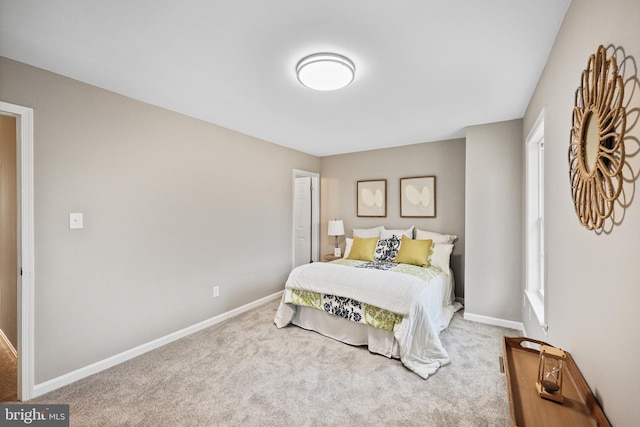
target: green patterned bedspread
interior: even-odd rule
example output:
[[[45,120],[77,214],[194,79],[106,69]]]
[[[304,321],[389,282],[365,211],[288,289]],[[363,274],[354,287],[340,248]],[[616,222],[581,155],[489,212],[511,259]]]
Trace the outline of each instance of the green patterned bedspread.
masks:
[[[399,314],[349,298],[303,290],[291,289],[290,304],[309,307],[324,311],[358,323],[363,323],[381,329],[393,331],[396,325],[402,322],[403,316]],[[412,265],[386,262],[368,262],[355,260],[341,259],[332,262],[338,264],[360,268],[372,268],[402,273],[412,275],[428,281],[434,278],[441,273],[440,269],[434,266],[426,267],[420,267]]]

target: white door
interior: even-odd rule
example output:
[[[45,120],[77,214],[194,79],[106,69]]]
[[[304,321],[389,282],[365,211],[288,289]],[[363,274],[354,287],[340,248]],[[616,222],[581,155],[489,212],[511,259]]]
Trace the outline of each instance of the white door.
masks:
[[[294,208],[295,236],[295,248],[294,267],[311,262],[312,258],[311,217],[312,216],[311,177],[295,177],[295,204]]]

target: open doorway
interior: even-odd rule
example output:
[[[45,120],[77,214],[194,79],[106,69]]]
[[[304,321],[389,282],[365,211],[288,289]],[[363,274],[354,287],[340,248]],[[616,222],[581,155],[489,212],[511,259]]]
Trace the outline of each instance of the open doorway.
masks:
[[[33,109],[3,102],[0,102],[0,114],[6,123],[16,124],[7,144],[13,144],[15,153],[11,160],[14,167],[12,172],[16,178],[13,184],[15,190],[14,195],[8,197],[15,200],[15,218],[8,220],[15,232],[15,242],[12,249],[14,256],[8,263],[13,263],[15,268],[7,274],[13,278],[11,282],[15,292],[15,298],[7,304],[14,304],[15,311],[11,311],[15,317],[14,326],[6,326],[7,330],[12,329],[15,337],[6,336],[8,342],[15,341],[14,350],[17,357],[16,392],[16,400],[25,401],[33,398],[34,388],[33,374],[34,370],[33,343],[34,339],[33,328],[34,255],[33,174]],[[12,292],[4,291],[5,295]]]
[[[293,254],[292,267],[311,262],[316,262],[319,258],[319,215],[320,211],[319,204],[319,174],[311,172],[299,170],[293,170]]]
[[[0,402],[17,401],[17,312],[18,302],[17,298],[18,282],[18,215],[17,154],[17,118],[7,115],[0,115]]]

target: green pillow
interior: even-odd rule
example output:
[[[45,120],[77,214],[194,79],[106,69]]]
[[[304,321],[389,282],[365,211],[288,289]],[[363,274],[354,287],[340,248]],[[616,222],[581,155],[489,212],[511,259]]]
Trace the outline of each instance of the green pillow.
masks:
[[[347,259],[359,260],[368,261],[374,261],[374,255],[375,249],[377,245],[378,239],[377,237],[367,238],[360,238],[354,236],[353,241],[350,252]]]
[[[394,262],[399,263],[410,264],[425,267],[430,266],[430,259],[432,251],[432,240],[414,240],[404,235],[403,234],[400,248]]]

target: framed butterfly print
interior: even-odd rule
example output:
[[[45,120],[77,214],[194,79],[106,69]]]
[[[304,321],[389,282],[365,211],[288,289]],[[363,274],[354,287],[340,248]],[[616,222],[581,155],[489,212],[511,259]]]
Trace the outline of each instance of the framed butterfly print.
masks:
[[[423,176],[421,177],[400,178],[400,217],[436,217],[436,176]]]
[[[357,217],[386,217],[386,189],[387,179],[382,179],[380,180],[373,180],[357,181]]]

